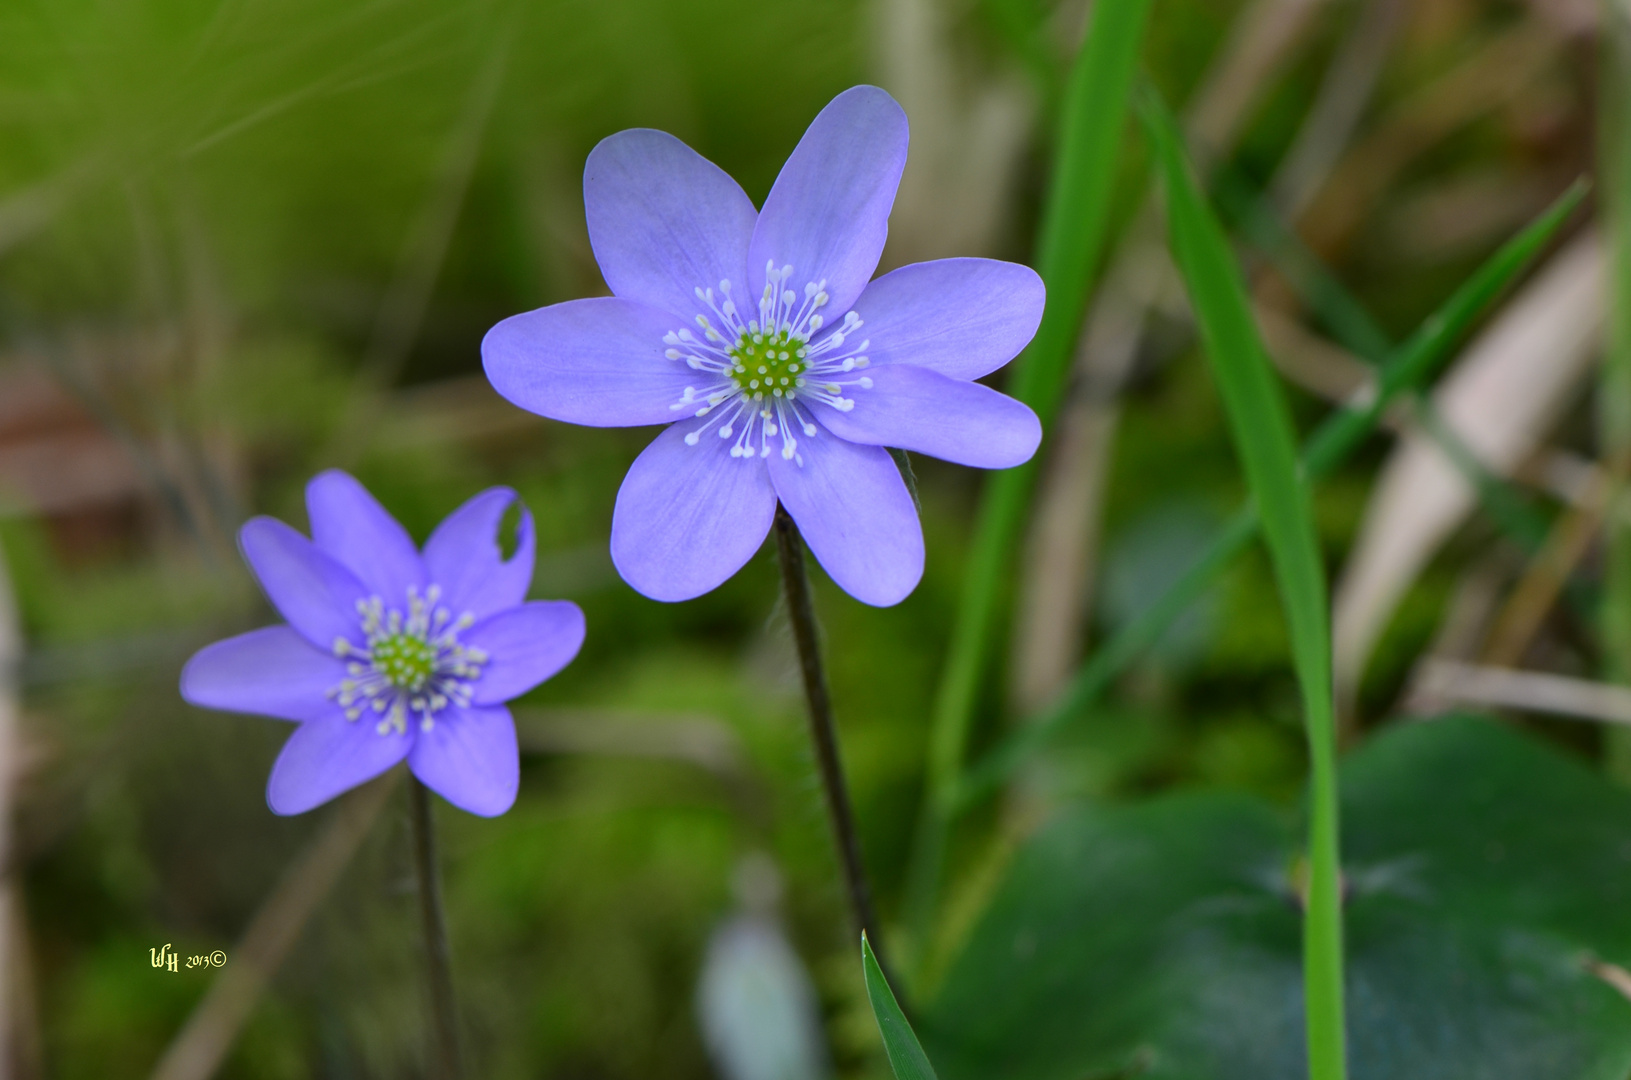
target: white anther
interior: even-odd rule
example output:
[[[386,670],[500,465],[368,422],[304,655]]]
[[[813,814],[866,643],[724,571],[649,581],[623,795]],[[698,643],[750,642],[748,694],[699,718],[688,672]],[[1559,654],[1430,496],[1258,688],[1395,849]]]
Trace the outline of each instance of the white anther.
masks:
[[[694,431],[684,436],[684,442],[689,446],[696,446],[699,440],[699,436],[697,432]]]

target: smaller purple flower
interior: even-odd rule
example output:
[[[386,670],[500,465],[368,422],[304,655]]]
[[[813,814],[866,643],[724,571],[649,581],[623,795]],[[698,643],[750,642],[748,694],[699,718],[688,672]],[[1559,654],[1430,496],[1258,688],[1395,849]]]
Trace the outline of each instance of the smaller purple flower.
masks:
[[[715,589],[753,556],[770,529],[778,501],[794,519],[811,551],[836,583],[864,603],[888,606],[910,594],[922,574],[925,547],[915,507],[886,446],[982,468],[1009,468],[1029,460],[1041,440],[1040,422],[1028,406],[974,381],[1010,361],[1035,334],[1045,301],[1042,281],[1027,267],[989,259],[959,258],[908,265],[872,280],[885,243],[888,219],[907,154],[907,120],[897,103],[881,89],[861,85],[839,95],[814,119],[758,211],[731,177],[668,133],[637,128],[607,137],[589,154],[583,179],[590,242],[612,297],[574,300],[513,316],[492,327],[481,345],[485,370],[497,391],[518,406],[552,419],[592,426],[672,425],[635,460],[616,497],[610,551],[620,574],[637,590],[658,600],[682,601]]]
[[[441,523],[420,552],[402,526],[352,476],[334,469],[316,476],[306,488],[312,540],[269,516],[251,519],[240,532],[240,549],[274,607],[289,621],[218,642],[195,653],[181,674],[181,695],[193,705],[268,716],[299,723],[273,765],[266,795],[272,811],[285,815],[307,811],[407,760],[414,775],[454,805],[478,815],[495,816],[513,805],[520,780],[514,723],[504,703],[552,677],[576,656],[586,633],[583,613],[568,601],[525,602],[535,558],[531,515],[521,507],[516,552],[506,560],[498,543],[499,522],[518,497],[509,488],[492,488],[475,496]]]

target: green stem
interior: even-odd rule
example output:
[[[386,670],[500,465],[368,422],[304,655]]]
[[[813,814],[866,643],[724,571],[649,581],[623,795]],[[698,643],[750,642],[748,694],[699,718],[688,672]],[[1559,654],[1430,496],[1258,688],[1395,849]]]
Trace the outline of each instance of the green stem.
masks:
[[[460,1051],[456,1001],[452,983],[448,940],[442,902],[432,808],[428,790],[417,778],[410,775],[408,787],[422,926],[426,944],[426,954],[434,1033],[434,1077],[438,1080],[461,1080],[463,1073]]]

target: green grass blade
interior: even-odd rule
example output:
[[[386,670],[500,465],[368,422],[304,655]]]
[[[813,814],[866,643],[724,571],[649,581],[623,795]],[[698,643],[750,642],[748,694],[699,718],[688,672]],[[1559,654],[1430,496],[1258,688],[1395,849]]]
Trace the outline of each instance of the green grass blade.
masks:
[[[896,1080],[937,1080],[936,1075],[878,963],[864,932],[862,936],[862,957],[867,994],[882,1036],[887,1056]]]
[[[1384,410],[1402,394],[1420,390],[1437,372],[1488,307],[1509,286],[1553,238],[1580,203],[1590,186],[1582,181],[1573,186],[1527,228],[1504,245],[1451,296],[1382,367],[1376,397],[1361,405],[1342,409],[1328,418],[1305,444],[1302,465],[1311,479],[1320,479],[1345,462],[1374,429]],[[1079,715],[1193,602],[1254,536],[1258,525],[1255,509],[1247,505],[1165,595],[1099,649],[1055,702],[968,772],[953,801],[959,812],[1000,787],[1018,766],[1042,748]]]
[[[1394,345],[1366,309],[1274,213],[1267,200],[1251,194],[1236,171],[1223,169],[1217,187],[1219,204],[1239,220],[1242,236],[1269,257],[1318,321],[1328,328],[1339,343],[1363,361],[1382,366],[1395,351]],[[1433,405],[1417,392],[1411,394],[1421,430],[1436,444],[1476,494],[1482,511],[1511,540],[1528,553],[1537,550],[1550,525],[1515,486],[1487,468],[1438,417]]]
[[[1104,245],[1127,108],[1150,0],[1105,0],[1093,7],[1089,29],[1066,86],[1058,157],[1051,180],[1039,242],[1037,266],[1047,288],[1047,303],[1036,337],[1015,364],[1006,390],[1033,408],[1048,429],[1060,404],[1074,344],[1086,308],[1088,287]],[[1034,487],[1037,464],[995,473],[985,487],[977,517],[967,572],[935,707],[930,738],[928,795],[913,855],[910,908],[921,930],[933,910],[944,838],[943,822],[960,779],[976,697],[985,671],[1011,553]]]
[[[1397,354],[1397,359],[1382,368],[1375,397],[1362,407],[1344,410],[1317,431],[1306,452],[1307,468],[1314,477],[1325,475],[1348,456],[1375,426],[1388,404],[1402,392],[1428,384],[1451,355],[1451,350],[1493,300],[1503,292],[1557,232],[1589,191],[1589,184],[1582,179],[1561,196],[1540,217],[1493,255],[1425,322]]]
[[[1289,407],[1259,337],[1246,289],[1227,238],[1199,190],[1181,148],[1181,137],[1169,114],[1151,92],[1143,110],[1166,191],[1169,243],[1190,297],[1271,556],[1291,639],[1294,665],[1301,689],[1310,755],[1309,881],[1304,916],[1304,990],[1310,1080],[1344,1080],[1346,1065],[1335,726],[1327,588],[1314,528],[1311,500],[1299,468]]]

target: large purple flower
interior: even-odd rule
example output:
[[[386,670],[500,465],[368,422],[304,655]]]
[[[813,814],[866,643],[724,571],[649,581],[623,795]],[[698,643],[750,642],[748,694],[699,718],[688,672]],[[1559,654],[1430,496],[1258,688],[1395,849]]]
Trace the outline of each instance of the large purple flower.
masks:
[[[406,759],[417,778],[455,805],[484,817],[500,814],[514,804],[520,768],[513,721],[504,703],[553,676],[575,656],[586,634],[583,614],[571,601],[523,602],[533,571],[534,541],[530,514],[521,509],[516,552],[505,560],[497,539],[501,519],[517,498],[511,490],[497,487],[476,495],[441,523],[420,552],[408,534],[354,478],[337,470],[315,476],[306,492],[313,539],[270,517],[256,517],[240,530],[240,548],[269,598],[288,622],[211,644],[193,656],[181,675],[181,694],[192,704],[296,721],[299,725],[276,759],[268,784],[267,801],[276,814],[304,813]]]
[[[505,319],[488,333],[482,347],[485,369],[496,390],[519,406],[554,419],[599,427],[673,423],[636,459],[616,499],[611,542],[613,560],[628,583],[657,600],[684,600],[714,589],[752,557],[769,530],[779,498],[828,574],[854,597],[877,606],[897,603],[915,587],[923,568],[923,539],[913,502],[885,446],[906,449],[976,467],[1005,468],[1028,461],[1040,441],[1040,423],[1028,407],[973,381],[1008,362],[1030,340],[1041,317],[1044,291],[1038,275],[1020,265],[984,259],[952,259],[909,265],[869,282],[880,256],[908,142],[905,114],[885,91],[862,85],[839,95],[818,115],[783,168],[760,213],[730,176],[666,133],[638,128],[605,138],[588,157],[584,182],[588,232],[603,275],[615,296],[566,302]]]

